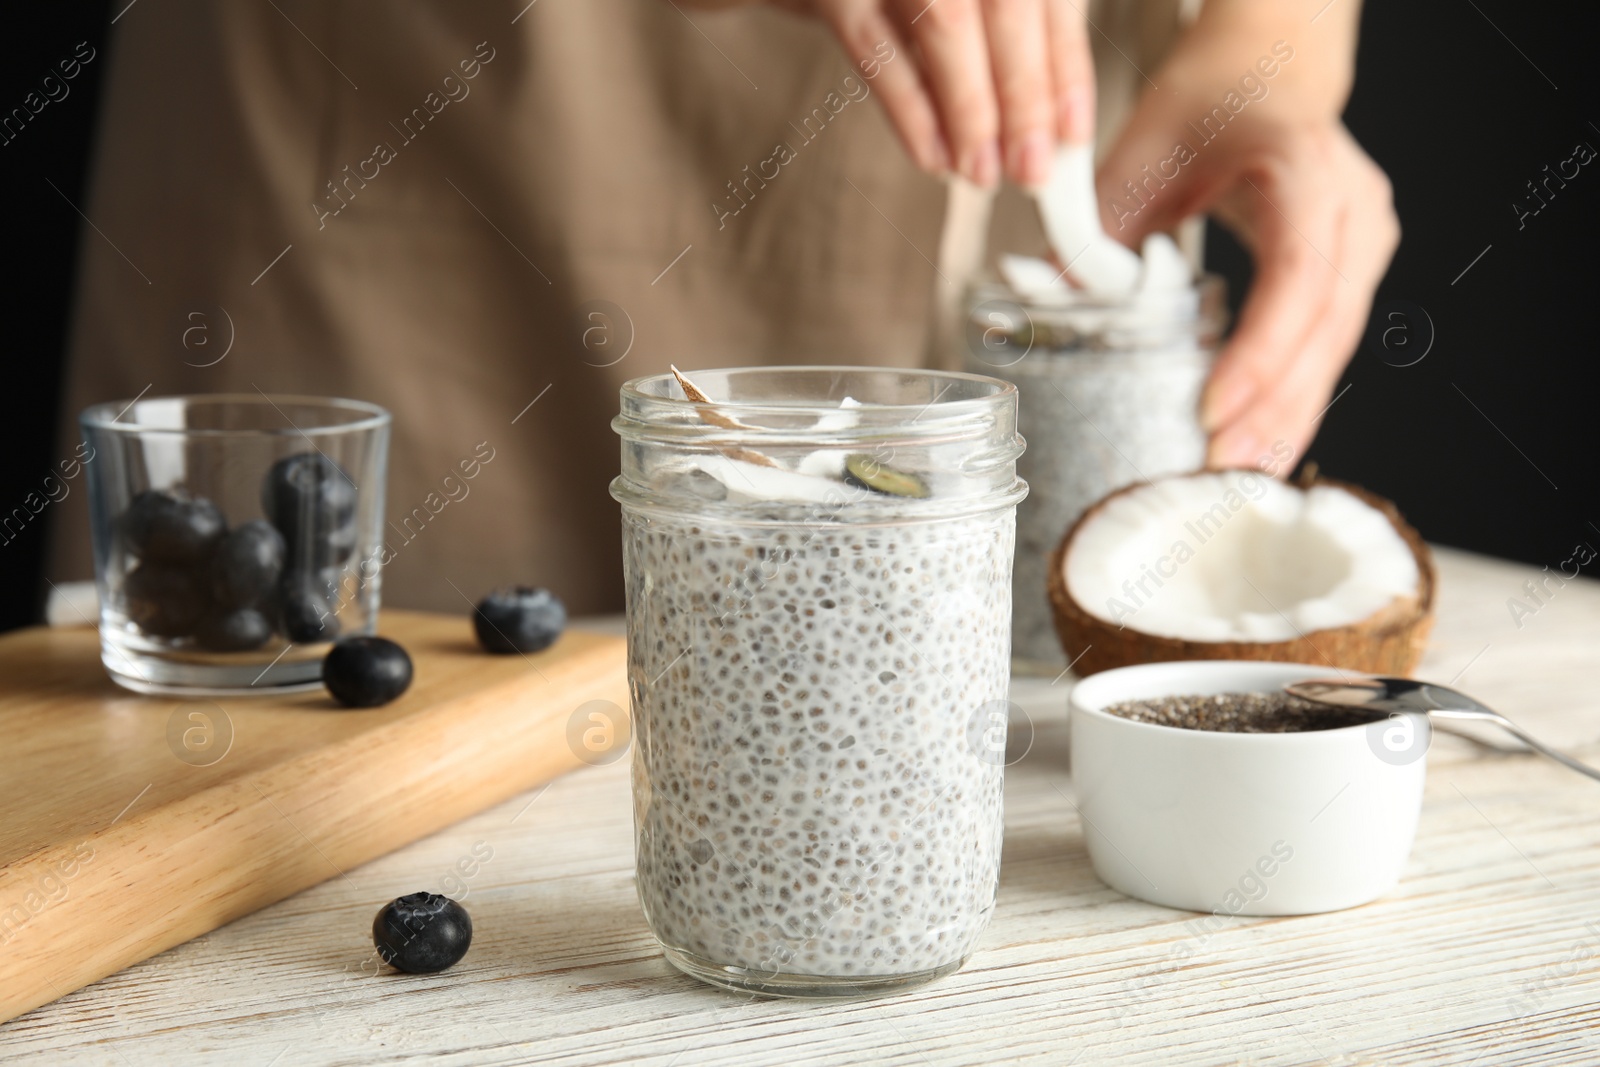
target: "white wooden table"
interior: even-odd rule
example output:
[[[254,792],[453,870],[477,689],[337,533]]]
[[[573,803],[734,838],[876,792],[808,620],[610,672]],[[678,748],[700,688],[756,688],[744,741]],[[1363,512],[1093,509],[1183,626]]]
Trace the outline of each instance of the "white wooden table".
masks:
[[[1194,915],[1135,902],[1101,885],[1090,870],[1066,772],[1065,682],[1023,681],[1013,695],[1032,718],[1033,748],[1008,772],[1005,857],[996,918],[965,970],[919,991],[886,1000],[827,1005],[749,999],[719,992],[680,975],[664,962],[643,921],[634,893],[627,761],[577,773],[0,1026],[0,1062],[262,1066],[369,1063],[730,1065],[851,1063],[916,1065],[1042,1063],[1487,1064],[1600,1063],[1600,786],[1545,761],[1439,736],[1431,753],[1426,805],[1406,878],[1389,898],[1345,913],[1299,918],[1235,918],[1209,937],[1197,933]],[[1535,569],[1441,550],[1442,596],[1436,636],[1420,675],[1456,683],[1553,742],[1600,760],[1600,584],[1569,582],[1518,628],[1507,606]],[[382,902],[416,888],[440,889],[459,859],[493,853],[466,883],[477,938],[467,960],[442,976],[373,975],[369,923]]]

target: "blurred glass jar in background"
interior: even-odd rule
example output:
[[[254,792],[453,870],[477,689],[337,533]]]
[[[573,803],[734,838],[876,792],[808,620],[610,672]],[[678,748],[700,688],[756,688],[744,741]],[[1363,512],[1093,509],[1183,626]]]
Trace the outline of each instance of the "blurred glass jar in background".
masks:
[[[1019,390],[1019,429],[1028,446],[1018,463],[1018,474],[1032,489],[1019,507],[1013,593],[1013,659],[1017,671],[1058,674],[1069,662],[1056,635],[1047,596],[1046,570],[1051,553],[1085,510],[1120,487],[1204,466],[1207,437],[1199,422],[1199,402],[1226,323],[1225,286],[1221,278],[1207,274],[1194,287],[1108,297],[1072,290],[1031,298],[1000,282],[976,284],[969,293],[965,332],[967,369],[1013,381]]]
[[[319,685],[322,657],[336,636],[374,632],[378,607],[381,536],[390,417],[381,407],[357,401],[257,394],[155,398],[99,404],[84,411],[79,422],[92,459],[87,464],[103,663],[116,683],[140,692],[177,694],[268,692]]]

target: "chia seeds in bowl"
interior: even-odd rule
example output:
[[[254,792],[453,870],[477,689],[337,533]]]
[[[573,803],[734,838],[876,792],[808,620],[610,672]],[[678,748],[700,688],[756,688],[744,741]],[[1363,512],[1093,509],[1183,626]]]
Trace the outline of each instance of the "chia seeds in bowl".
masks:
[[[683,402],[657,409],[672,394],[658,378],[624,388],[624,471],[612,489],[622,504],[633,715],[637,887],[646,917],[671,963],[692,976],[726,987],[790,996],[856,996],[905,988],[959,968],[988,922],[996,894],[1001,847],[1003,768],[971,741],[973,716],[1008,696],[1011,569],[1017,482],[1014,393],[1002,383],[973,376],[823,368],[693,373],[711,398],[735,394],[758,374],[789,405],[773,413],[730,404],[715,435],[670,422]],[[849,419],[834,418],[845,395],[864,402]],[[705,477],[721,480],[725,492],[706,492]]]
[[[1150,662],[1098,672],[1076,683],[1069,694],[1070,771],[1083,837],[1096,874],[1115,890],[1162,906],[1209,914],[1294,915],[1333,911],[1365,903],[1392,890],[1406,868],[1426,780],[1428,720],[1415,721],[1417,744],[1400,752],[1389,745],[1405,727],[1385,720],[1262,735],[1150,723],[1116,713],[1119,705],[1161,705],[1170,695],[1193,706],[1188,714],[1208,718],[1244,694],[1242,715],[1258,703],[1277,705],[1283,685],[1325,676],[1329,666],[1246,660]],[[1239,893],[1241,872],[1263,873],[1257,863],[1281,842],[1268,893]]]
[[[1330,707],[1301,699],[1282,692],[1237,692],[1217,694],[1174,696],[1116,703],[1103,708],[1106,713],[1134,721],[1183,729],[1231,733],[1294,733],[1329,730],[1368,724],[1384,717],[1363,709]]]

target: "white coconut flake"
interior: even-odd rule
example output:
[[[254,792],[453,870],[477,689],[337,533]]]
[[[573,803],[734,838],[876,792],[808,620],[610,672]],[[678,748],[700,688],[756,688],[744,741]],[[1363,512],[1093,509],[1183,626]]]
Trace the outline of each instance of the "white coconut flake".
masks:
[[[1094,151],[1085,144],[1067,144],[1058,148],[1050,170],[1050,180],[1033,191],[1047,239],[1073,283],[1097,296],[1123,296],[1134,291],[1175,290],[1190,284],[1189,263],[1166,234],[1152,234],[1144,243],[1144,259],[1102,230],[1094,186]],[[1042,272],[1022,255],[1000,260],[1000,271],[1017,292],[1027,294],[1048,290]]]
[[[851,397],[847,396],[840,401],[839,410],[825,414],[818,419],[812,428],[817,431],[829,432],[853,428],[859,423],[859,416],[853,412],[863,406]]]
[[[845,470],[845,454],[837,449],[820,449],[806,454],[792,464],[792,469],[799,473],[838,482],[843,481]],[[849,395],[841,400],[837,411],[826,413],[817,420],[813,427],[814,432],[827,433],[853,429],[859,424],[860,418],[858,411],[863,405]]]
[[[1358,623],[1399,599],[1417,595],[1420,574],[1410,547],[1381,512],[1342,489],[1322,485],[1303,491],[1253,472],[1232,471],[1169,479],[1116,496],[1080,529],[1065,565],[1068,590],[1085,611],[1109,622],[1163,637],[1202,641],[1283,641],[1313,631]]]
[[[1171,237],[1164,233],[1156,232],[1147,236],[1142,245],[1142,270],[1138,283],[1139,292],[1161,292],[1186,289],[1193,285],[1192,271],[1188,261]]]
[[[1095,238],[1104,236],[1098,215],[1092,145],[1061,145],[1057,150],[1047,182],[1032,191],[1038,203],[1047,239],[1064,264]]]
[[[1044,259],[1005,253],[998,258],[998,267],[1001,275],[1012,290],[1025,297],[1038,301],[1064,302],[1070,298],[1072,290],[1065,280],[1064,272],[1057,266]]]
[[[1068,275],[1086,291],[1100,296],[1120,296],[1136,291],[1143,266],[1139,255],[1108,236],[1101,235],[1094,238],[1068,260]]]
[[[845,453],[838,450],[819,450],[806,454],[795,466],[795,472],[814,477],[826,478],[836,483],[843,481],[845,469]]]
[[[766,466],[715,454],[696,457],[670,469],[656,472],[655,479],[680,478],[688,471],[697,471],[713,479],[726,489],[726,501],[733,503],[765,502],[778,503],[807,503],[826,504],[838,498],[840,480],[781,468]]]

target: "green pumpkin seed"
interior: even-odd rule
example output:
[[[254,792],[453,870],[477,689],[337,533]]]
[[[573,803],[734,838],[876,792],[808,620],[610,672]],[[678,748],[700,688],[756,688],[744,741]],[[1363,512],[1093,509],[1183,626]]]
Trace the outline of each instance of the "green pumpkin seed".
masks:
[[[916,498],[926,498],[931,495],[925,482],[916,476],[887,467],[870,455],[854,454],[847,457],[845,463],[845,480],[849,484],[887,495]]]

